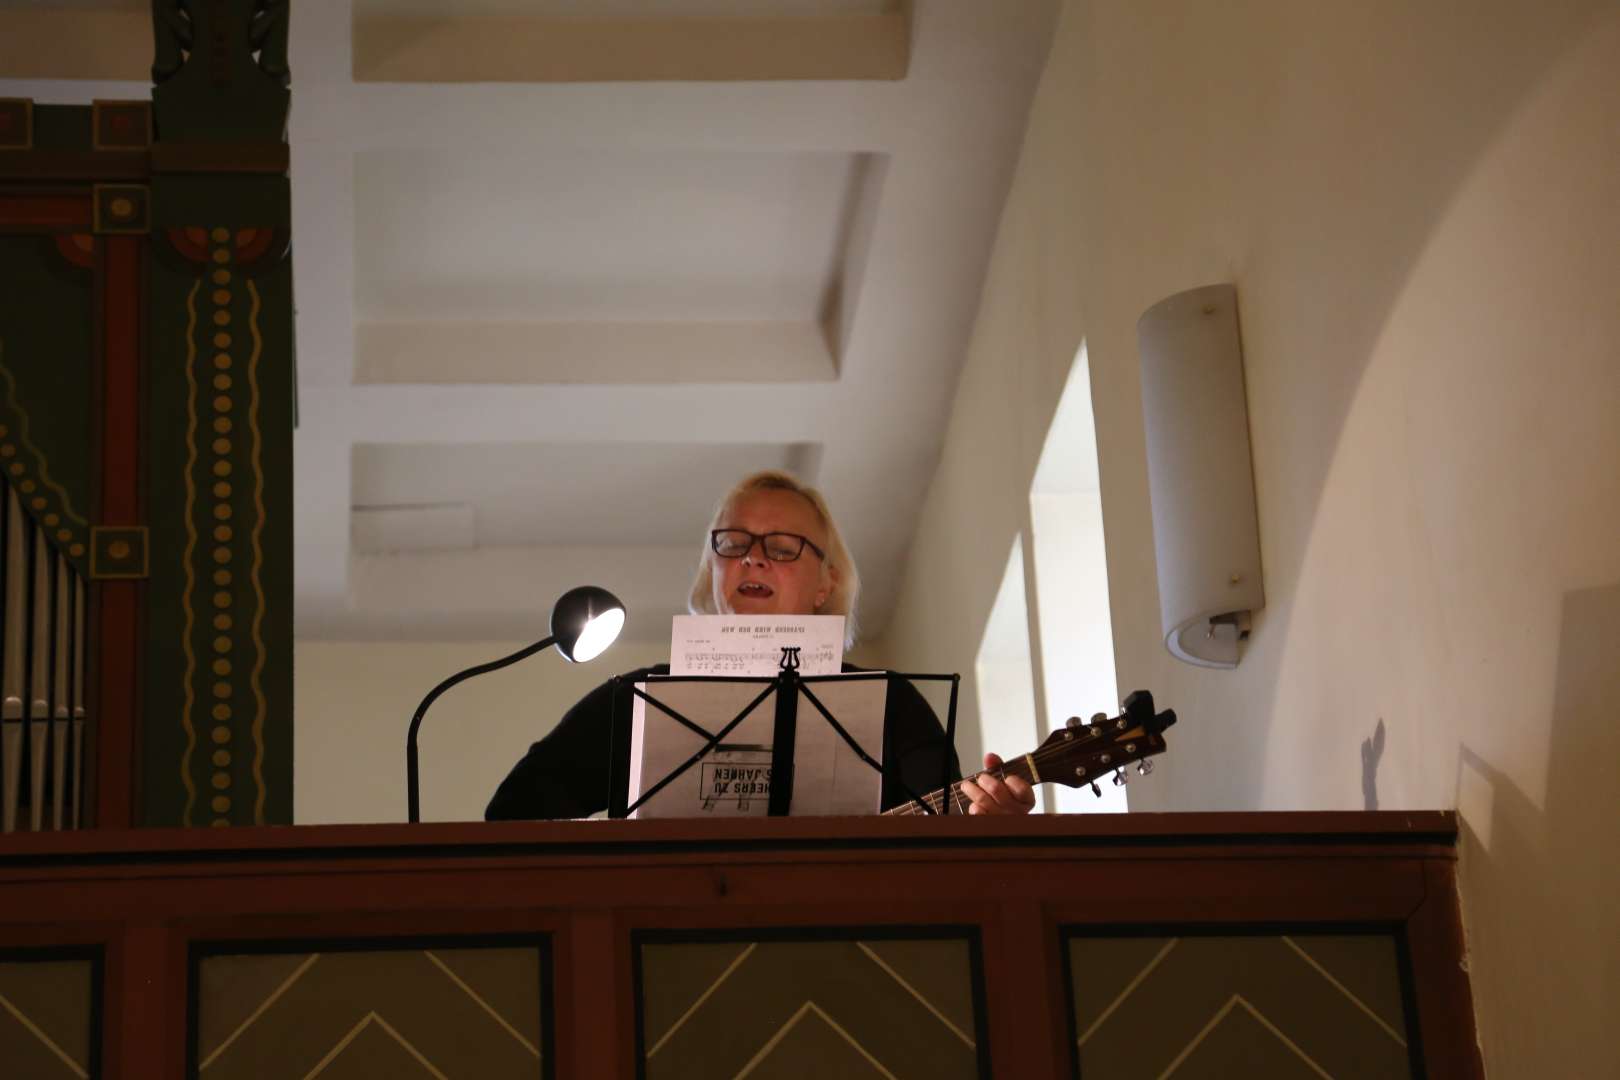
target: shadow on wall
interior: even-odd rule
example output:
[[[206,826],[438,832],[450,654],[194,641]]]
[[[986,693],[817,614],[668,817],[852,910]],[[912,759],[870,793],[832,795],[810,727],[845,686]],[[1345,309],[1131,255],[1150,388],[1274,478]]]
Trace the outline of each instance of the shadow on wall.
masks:
[[[1377,770],[1383,754],[1385,743],[1385,722],[1380,718],[1372,735],[1361,743],[1363,807],[1365,811],[1376,811],[1378,807],[1377,780]]]
[[[1299,288],[1298,295],[1261,297],[1256,302],[1315,314],[1338,332],[1313,339],[1308,353],[1289,355],[1292,414],[1334,419],[1307,442],[1290,444],[1291,490],[1323,492],[1339,446],[1339,438],[1364,372],[1423,253],[1483,159],[1552,72],[1614,14],[1610,0],[1566,0],[1537,6],[1494,0],[1469,14],[1474,32],[1459,41],[1459,23],[1410,10],[1411,24],[1392,17],[1388,29],[1415,35],[1401,54],[1411,57],[1409,94],[1397,83],[1379,89],[1363,106],[1356,138],[1422,148],[1422,155],[1370,154],[1362,158],[1354,198],[1346,198],[1337,172],[1312,172],[1299,162],[1341,162],[1325,146],[1339,146],[1347,136],[1331,124],[1286,132],[1298,145],[1275,166],[1288,171],[1288,179],[1270,185],[1301,205],[1292,208],[1322,229],[1278,287]],[[1307,548],[1304,544],[1287,553],[1266,549],[1267,574],[1297,581]],[[1351,5],[1335,17],[1359,26],[1367,14]],[[1354,285],[1325,295],[1319,285],[1324,279]],[[1307,465],[1315,483],[1303,482],[1297,474]],[[1320,12],[1300,13],[1300,19],[1318,20]],[[1245,349],[1265,349],[1268,343],[1256,342]],[[1291,565],[1273,562],[1286,553]],[[1270,632],[1286,636],[1285,625]]]
[[[1613,1017],[1620,1015],[1620,910],[1613,899],[1620,890],[1620,866],[1613,855],[1620,846],[1620,584],[1566,594],[1563,605],[1545,808],[1539,808],[1501,771],[1463,744],[1458,765],[1458,801],[1462,835],[1460,883],[1477,1017],[1488,1067],[1499,1076],[1528,1076],[1547,1069],[1564,1076],[1620,1076],[1620,1043],[1612,1038]],[[1509,1001],[1545,1003],[1531,1014],[1494,1005]]]

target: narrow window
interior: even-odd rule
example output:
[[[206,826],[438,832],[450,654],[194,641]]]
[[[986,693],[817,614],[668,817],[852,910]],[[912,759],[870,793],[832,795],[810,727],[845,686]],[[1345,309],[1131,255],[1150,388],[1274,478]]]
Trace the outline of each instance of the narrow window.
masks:
[[[1041,454],[1031,489],[1031,526],[1036,624],[1043,681],[1041,692],[1048,729],[1060,728],[1068,717],[1117,712],[1119,704],[1112,634],[1096,438],[1086,345],[1081,343]],[[1126,790],[1103,780],[1100,799],[1087,788],[1056,787],[1056,809],[1061,812],[1123,812],[1127,809]]]
[[[1033,751],[1041,739],[1037,721],[1034,678],[1032,668],[1022,540],[1022,535],[1015,536],[1000,585],[984,630],[974,667],[983,746],[1006,757]],[[1038,788],[1038,809],[1051,810],[1050,786]]]

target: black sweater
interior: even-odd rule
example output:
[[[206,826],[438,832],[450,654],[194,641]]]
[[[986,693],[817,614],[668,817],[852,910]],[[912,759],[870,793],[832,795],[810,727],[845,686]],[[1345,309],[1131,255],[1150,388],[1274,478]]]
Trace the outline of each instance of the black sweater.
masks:
[[[555,729],[533,745],[500,785],[486,809],[486,820],[583,818],[609,807],[610,751],[612,740],[613,684],[611,680],[597,687],[568,710]],[[933,710],[908,680],[890,677],[885,714],[882,805],[884,810],[941,787],[943,731]],[[667,664],[629,672],[621,678],[633,684],[651,675],[668,675]],[[948,751],[949,775],[953,781],[961,775],[954,749]],[[620,708],[629,716],[632,694],[621,692]],[[628,745],[618,752],[628,756]]]

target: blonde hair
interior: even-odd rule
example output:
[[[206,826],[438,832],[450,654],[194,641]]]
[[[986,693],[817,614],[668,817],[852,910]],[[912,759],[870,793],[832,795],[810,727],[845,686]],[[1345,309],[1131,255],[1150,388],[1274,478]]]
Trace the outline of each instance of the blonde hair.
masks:
[[[704,534],[698,568],[687,602],[691,614],[716,614],[713,595],[714,557],[708,533],[717,528],[736,503],[747,496],[766,491],[787,491],[801,496],[810,504],[826,532],[825,557],[822,561],[822,574],[831,578],[831,587],[826,600],[813,614],[845,616],[845,648],[852,647],[857,637],[856,609],[860,587],[859,574],[824,497],[817,489],[801,482],[789,473],[777,470],[765,470],[745,476],[719,502]]]

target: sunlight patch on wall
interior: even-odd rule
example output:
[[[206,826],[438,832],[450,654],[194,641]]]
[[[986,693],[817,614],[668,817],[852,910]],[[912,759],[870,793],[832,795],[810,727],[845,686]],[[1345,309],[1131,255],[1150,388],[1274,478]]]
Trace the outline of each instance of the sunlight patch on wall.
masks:
[[[1006,758],[1035,749],[1041,739],[1037,723],[1022,544],[1022,535],[1014,537],[1005,571],[983,633],[975,663],[979,711],[984,745]],[[1037,788],[1040,810],[1053,810],[1050,785]]]
[[[1119,699],[1116,679],[1096,441],[1086,346],[1082,341],[1053,420],[1031,487],[1032,552],[1046,715],[1054,731],[1070,716],[1118,712]],[[1056,809],[1062,812],[1123,812],[1127,809],[1126,788],[1104,783],[1100,799],[1087,788],[1056,790]]]

